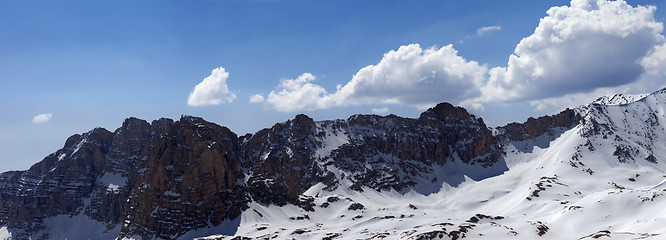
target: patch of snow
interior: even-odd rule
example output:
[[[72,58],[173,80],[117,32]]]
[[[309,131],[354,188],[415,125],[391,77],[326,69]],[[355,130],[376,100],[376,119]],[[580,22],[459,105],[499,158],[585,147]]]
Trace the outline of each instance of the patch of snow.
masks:
[[[114,192],[114,193],[118,193],[120,189],[121,188],[117,185],[110,183],[107,188],[107,191]]]
[[[206,142],[208,146],[209,149],[212,148],[212,147],[216,142],[212,140],[207,140]]]
[[[264,152],[261,157],[262,161],[265,161],[269,156],[271,152],[271,150]]]
[[[331,151],[336,149],[345,144],[349,143],[349,138],[344,132],[337,130],[333,130],[330,124],[322,126],[322,123],[318,123],[318,127],[323,129],[325,135],[322,137],[320,139],[322,143],[320,148],[317,149],[315,153],[320,158],[330,155]]]
[[[644,189],[647,190],[662,189],[666,189],[666,178],[659,183],[654,186],[649,188],[650,189]]]
[[[639,94],[635,95],[621,94],[615,94],[613,95],[603,96],[597,99],[592,103],[594,104],[609,105],[620,105],[632,103],[642,99],[649,95],[650,94]]]
[[[7,227],[5,226],[0,228],[0,240],[11,240],[12,238],[12,233],[10,232],[9,231]]]
[[[136,236],[127,236],[120,238],[116,238],[116,240],[137,240],[141,239],[140,237]]]
[[[294,154],[292,149],[288,147],[285,147],[287,155],[291,158],[293,158]]]
[[[432,172],[416,178],[416,185],[413,186],[411,190],[424,195],[428,195],[439,192],[444,188],[457,187],[463,183],[478,181],[503,174],[508,169],[502,158],[498,163],[497,163],[490,167],[484,167],[479,164],[474,165],[464,164],[459,158],[458,160],[449,162],[444,165],[440,165],[434,164],[428,167]]]
[[[71,154],[70,153],[70,157],[71,157],[81,149],[81,148],[86,142],[87,141],[86,138],[82,138],[82,140],[78,142],[75,148]]]

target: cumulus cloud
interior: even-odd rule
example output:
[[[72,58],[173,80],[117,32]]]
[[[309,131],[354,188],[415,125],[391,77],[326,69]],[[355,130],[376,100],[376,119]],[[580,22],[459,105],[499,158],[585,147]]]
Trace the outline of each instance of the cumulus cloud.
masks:
[[[353,104],[396,103],[410,105],[434,104],[444,100],[457,103],[463,100],[479,96],[480,92],[478,87],[484,79],[484,75],[487,71],[486,67],[474,61],[469,61],[458,55],[457,51],[450,45],[439,48],[422,49],[418,44],[411,44],[406,46],[402,46],[396,51],[392,50],[384,55],[380,62],[376,65],[371,65],[363,68],[354,75],[351,81],[339,89],[336,93],[338,100]]]
[[[40,114],[33,117],[32,122],[36,124],[46,123],[47,122],[52,118],[52,114],[50,113],[42,113],[44,114]]]
[[[311,82],[316,79],[312,74],[306,73],[295,79],[288,79],[282,80],[278,90],[270,93],[266,101],[279,111],[296,111],[322,109],[337,106],[368,104],[404,104],[417,107],[433,105],[442,101],[448,101],[456,103],[466,99],[478,97],[480,93],[478,85],[482,83],[487,67],[460,57],[455,49],[450,45],[439,48],[422,49],[419,44],[410,44],[388,52],[383,57],[378,64],[365,67],[358,71],[347,84],[338,87],[335,93],[329,93],[322,87]]]
[[[487,26],[479,28],[476,30],[477,36],[482,36],[489,32],[498,31],[502,30],[501,29],[501,26],[495,25],[491,26]]]
[[[484,98],[481,101],[508,101],[535,100],[559,97],[569,94],[588,93],[601,88],[625,85],[637,81],[644,71],[641,61],[655,46],[663,41],[663,36],[659,34],[663,28],[662,24],[654,20],[655,7],[632,7],[623,1],[587,0],[572,0],[571,6],[553,7],[547,11],[547,16],[541,19],[538,26],[533,34],[521,40],[510,57],[507,66],[490,69],[488,84],[482,88]]]
[[[645,68],[645,72],[641,78],[642,81],[640,85],[648,89],[641,90],[641,92],[645,92],[648,90],[653,90],[656,88],[663,87],[665,83],[666,77],[666,44],[655,47],[646,57],[641,60],[641,65]]]
[[[315,76],[310,73],[304,73],[296,79],[282,79],[277,91],[271,91],[266,99],[266,102],[272,105],[277,111],[290,112],[306,110],[313,110],[331,107],[332,105],[326,100],[331,98],[324,88],[311,82],[315,80]]]
[[[599,93],[649,91],[664,85],[666,77],[666,41],[662,34],[663,24],[654,20],[655,6],[632,6],[623,1],[593,0],[572,0],[570,6],[552,7],[540,21],[533,34],[524,38],[516,45],[514,53],[510,55],[506,66],[489,69],[484,65],[464,58],[450,45],[439,48],[433,47],[424,49],[418,44],[405,45],[386,53],[378,63],[362,68],[345,85],[339,85],[335,91],[330,93],[322,87],[314,83],[315,77],[307,72],[296,79],[283,79],[277,89],[268,95],[265,101],[279,111],[291,112],[361,104],[401,104],[423,109],[442,101],[465,106],[482,113],[485,103],[502,103],[529,102],[537,111],[562,105],[575,106],[597,98]],[[500,30],[502,26],[488,26],[477,29],[477,36]]]
[[[372,108],[371,111],[376,114],[385,114],[389,112],[389,109],[386,107],[382,107],[384,108]]]
[[[190,106],[197,106],[218,105],[224,102],[232,102],[236,96],[229,91],[226,81],[229,75],[222,66],[212,70],[211,75],[207,77],[200,83],[195,86],[189,96],[187,104]]]
[[[256,95],[251,96],[249,102],[252,103],[261,103],[265,101],[265,99],[262,95],[258,94],[254,94]]]

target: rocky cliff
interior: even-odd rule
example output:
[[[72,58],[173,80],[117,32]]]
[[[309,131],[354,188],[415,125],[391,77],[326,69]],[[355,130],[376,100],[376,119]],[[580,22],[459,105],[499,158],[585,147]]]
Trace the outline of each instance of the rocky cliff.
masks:
[[[321,183],[328,189],[342,188],[358,192],[368,189],[404,192],[413,190],[424,193],[436,192],[444,183],[455,185],[461,182],[464,175],[480,179],[499,174],[506,169],[498,142],[482,120],[470,114],[462,108],[443,103],[426,111],[417,120],[395,116],[356,115],[344,120],[315,121],[304,114],[256,133],[239,137],[228,129],[200,118],[184,116],[179,120],[161,119],[150,122],[130,117],[114,132],[99,128],[68,138],[64,146],[27,170],[0,174],[0,226],[4,226],[15,239],[68,237],[54,234],[53,219],[87,219],[97,227],[81,238],[111,238],[174,239],[193,235],[198,231],[234,223],[251,202],[272,205],[294,204],[307,211],[312,208],[312,200],[302,194],[308,189]]]
[[[317,121],[303,114],[252,134],[238,136],[229,129],[196,117],[182,116],[179,120],[161,119],[150,122],[130,117],[114,132],[99,128],[67,138],[63,147],[25,171],[0,173],[0,236],[9,236],[13,239],[188,239],[219,234],[268,238],[343,238],[365,236],[369,238],[418,239],[443,238],[459,239],[468,236],[500,236],[523,238],[551,237],[566,239],[609,235],[656,236],[651,229],[630,233],[625,216],[630,216],[631,222],[645,223],[644,218],[659,224],[663,216],[655,214],[661,205],[649,203],[661,200],[663,190],[663,157],[666,153],[665,115],[666,89],[648,95],[603,97],[592,103],[556,114],[489,129],[483,121],[462,108],[442,103],[424,112],[416,119],[396,116],[355,115],[345,119]],[[614,215],[619,209],[612,206],[634,206],[644,210]],[[573,227],[591,233],[580,235],[566,233]],[[588,222],[604,222],[593,229],[584,228]],[[214,236],[210,239],[237,239],[225,236]],[[629,230],[613,231],[612,224]],[[606,218],[615,219],[605,226]]]
[[[582,117],[576,111],[567,108],[567,109],[557,114],[549,116],[544,116],[536,118],[530,117],[525,123],[511,123],[498,128],[504,136],[513,141],[521,141],[529,139],[533,139],[548,133],[553,134],[559,129],[569,129],[577,125],[581,121]]]
[[[279,206],[252,201],[241,215],[242,222],[233,236],[210,236],[203,239],[513,239],[660,239],[665,236],[663,207],[666,202],[666,167],[663,163],[666,155],[666,107],[666,89],[651,94],[634,96],[620,95],[603,97],[594,102],[550,116],[531,118],[524,122],[491,129],[485,128],[483,122],[458,108],[443,103],[425,112],[417,119],[407,119],[394,116],[353,116],[345,120],[314,122],[303,116],[284,124],[279,124],[263,133],[275,137],[276,143],[254,153],[256,161],[271,161],[271,155],[282,156],[279,163],[288,165],[290,156],[311,156],[311,163],[292,170],[295,175],[299,169],[316,169],[320,172],[310,178],[320,182],[308,188],[309,184],[295,185],[308,189],[298,197],[298,203]],[[282,176],[279,170],[268,170],[266,176]],[[298,139],[303,140],[300,144],[282,146]],[[465,180],[458,183],[461,171]],[[506,169],[502,174],[488,178]]]

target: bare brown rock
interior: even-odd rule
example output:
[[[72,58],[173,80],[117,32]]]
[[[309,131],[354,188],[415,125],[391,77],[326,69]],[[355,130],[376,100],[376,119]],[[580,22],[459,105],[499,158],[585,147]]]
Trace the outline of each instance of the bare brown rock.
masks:
[[[337,168],[345,172],[342,177],[355,183],[351,188],[360,191],[364,188],[404,190],[414,186],[418,178],[430,178],[431,166],[445,166],[452,161],[486,167],[496,164],[499,158],[499,147],[484,122],[462,108],[443,103],[425,112],[417,119],[402,118],[397,116],[356,115],[344,120],[322,121],[317,122],[305,115],[297,115],[294,119],[240,138],[228,129],[196,117],[184,116],[178,121],[163,118],[149,123],[141,119],[129,118],[114,133],[100,128],[68,138],[63,147],[26,171],[16,171],[0,174],[0,224],[26,232],[13,235],[14,239],[45,238],[49,236],[29,235],[44,228],[42,219],[63,214],[71,216],[82,214],[98,222],[106,223],[109,229],[120,227],[119,236],[138,236],[145,239],[172,239],[194,230],[221,224],[226,220],[236,219],[251,201],[278,205],[293,204],[307,211],[314,211],[313,198],[300,195],[307,189],[321,181],[331,189],[338,187],[340,180],[328,167]],[[432,183],[441,185],[435,176]]]
[[[128,224],[123,224],[122,235],[137,235],[147,238],[160,238],[167,239],[179,236],[189,231],[206,227],[210,224],[216,226],[226,219],[236,218],[246,206],[246,200],[242,183],[244,176],[238,156],[239,148],[236,135],[228,129],[197,118],[186,116],[172,126],[166,136],[157,140],[149,152],[145,170],[138,176],[136,184],[128,200],[127,217]]]
[[[531,117],[524,123],[511,123],[499,128],[504,130],[506,136],[511,140],[521,141],[528,139],[532,139],[552,131],[557,128],[571,128],[580,122],[582,118],[573,110],[567,108],[567,109],[555,115],[549,116],[543,116],[536,119]]]

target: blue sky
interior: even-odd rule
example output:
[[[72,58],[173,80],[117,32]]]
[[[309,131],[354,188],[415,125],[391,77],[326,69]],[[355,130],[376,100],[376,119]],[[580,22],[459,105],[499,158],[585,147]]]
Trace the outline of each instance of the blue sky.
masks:
[[[61,147],[68,136],[98,127],[116,130],[125,118],[133,116],[150,121],[162,117],[177,119],[183,114],[198,116],[227,127],[240,135],[262,129],[304,113],[318,120],[344,118],[354,114],[391,114],[416,118],[427,106],[444,101],[464,106],[493,126],[560,111],[565,107],[574,107],[611,92],[638,93],[662,88],[666,57],[663,36],[664,9],[660,1],[636,1],[618,2],[575,0],[571,1],[405,1],[365,0],[361,1],[287,0],[128,1],[0,1],[0,140],[0,171],[25,169]]]

